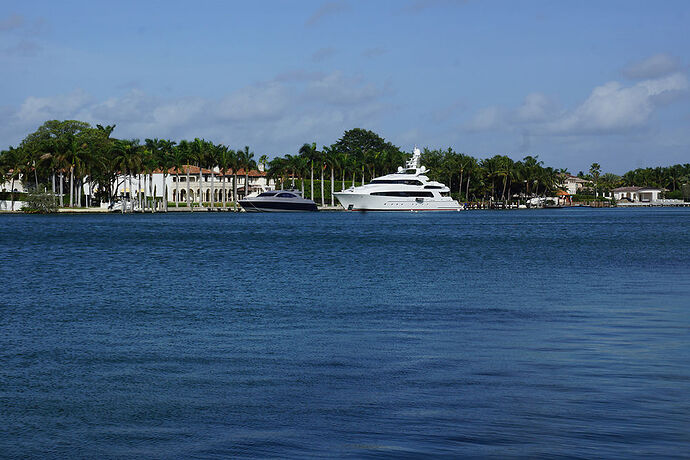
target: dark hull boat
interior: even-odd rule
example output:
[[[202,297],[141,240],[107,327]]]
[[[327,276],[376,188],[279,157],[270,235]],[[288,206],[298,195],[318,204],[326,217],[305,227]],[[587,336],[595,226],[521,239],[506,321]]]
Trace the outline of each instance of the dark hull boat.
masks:
[[[300,192],[295,190],[279,190],[261,193],[257,196],[247,198],[239,201],[239,203],[246,212],[311,212],[318,211],[317,205],[313,200],[309,200],[302,197]]]

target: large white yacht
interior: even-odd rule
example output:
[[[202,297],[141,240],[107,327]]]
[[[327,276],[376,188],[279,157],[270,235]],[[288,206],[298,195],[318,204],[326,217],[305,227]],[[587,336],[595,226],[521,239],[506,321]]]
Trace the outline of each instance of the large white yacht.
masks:
[[[353,187],[334,194],[345,209],[349,211],[458,211],[463,210],[458,202],[450,197],[450,189],[442,183],[430,180],[425,174],[429,171],[424,166],[420,166],[421,152],[416,146],[412,156],[403,169],[401,165],[396,173],[374,178],[369,184]]]

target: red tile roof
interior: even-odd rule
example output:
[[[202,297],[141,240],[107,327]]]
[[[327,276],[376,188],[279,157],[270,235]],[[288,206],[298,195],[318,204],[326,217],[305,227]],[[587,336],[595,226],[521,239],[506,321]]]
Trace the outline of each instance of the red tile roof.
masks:
[[[182,175],[187,174],[188,169],[190,175],[199,175],[199,167],[192,165],[183,165],[179,172]],[[248,172],[248,177],[262,177],[266,176],[266,172],[262,172],[253,169]],[[201,168],[202,175],[209,175],[213,172],[209,169]],[[173,175],[177,174],[178,170],[175,168],[170,168],[167,173]],[[236,172],[238,176],[244,176],[245,173],[244,169],[240,169]],[[226,177],[233,175],[233,169],[228,169],[225,173]],[[217,177],[222,177],[223,173],[214,171],[213,174]],[[162,173],[162,170],[157,169],[152,172],[159,174]]]

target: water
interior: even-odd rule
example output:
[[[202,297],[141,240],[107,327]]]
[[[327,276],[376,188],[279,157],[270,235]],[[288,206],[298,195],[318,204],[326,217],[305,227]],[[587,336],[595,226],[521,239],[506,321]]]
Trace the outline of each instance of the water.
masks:
[[[688,457],[690,440],[690,209],[586,209],[428,214],[340,213],[267,215],[243,214],[0,216],[0,447],[0,457],[78,458],[379,457],[457,456],[508,457]]]

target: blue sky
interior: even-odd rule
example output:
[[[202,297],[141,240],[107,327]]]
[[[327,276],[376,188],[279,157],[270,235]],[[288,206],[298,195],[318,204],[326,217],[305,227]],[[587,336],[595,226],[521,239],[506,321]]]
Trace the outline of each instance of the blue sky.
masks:
[[[15,145],[47,119],[75,119],[117,126],[114,135],[121,138],[161,137],[175,139],[201,137],[236,148],[249,144],[256,156],[295,153],[303,142],[331,145],[349,128],[369,128],[409,152],[415,144],[432,148],[452,148],[481,158],[503,153],[515,159],[537,154],[546,164],[576,172],[598,161],[604,170],[621,173],[632,168],[690,162],[690,99],[688,78],[690,59],[690,1],[480,1],[476,0],[276,1],[130,1],[3,1],[0,10],[0,146]]]

